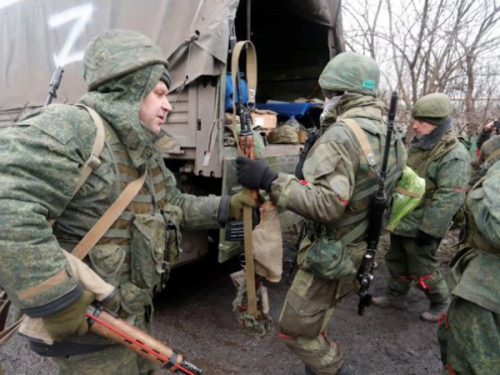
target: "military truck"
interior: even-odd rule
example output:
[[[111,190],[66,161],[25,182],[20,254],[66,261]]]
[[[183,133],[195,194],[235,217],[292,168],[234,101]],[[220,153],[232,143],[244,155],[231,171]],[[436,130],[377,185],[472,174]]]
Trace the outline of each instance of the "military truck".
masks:
[[[335,55],[344,50],[341,15],[341,0],[147,0],[5,0],[0,3],[0,128],[11,125],[27,111],[44,104],[53,70],[62,65],[65,74],[54,102],[72,103],[87,90],[81,75],[83,52],[89,40],[103,30],[113,28],[132,29],[142,32],[159,44],[169,59],[173,81],[169,97],[174,108],[167,118],[163,128],[175,138],[179,145],[164,157],[168,167],[177,174],[180,189],[197,194],[232,194],[237,188],[234,171],[235,147],[227,142],[228,134],[225,121],[230,53],[230,36],[235,35],[238,40],[251,40],[256,47],[258,68],[257,107],[269,105],[268,100],[279,101],[278,120],[283,121],[289,114],[296,114],[306,127],[314,126],[319,113],[306,106],[288,105],[298,98],[321,98],[317,80],[325,64]],[[184,233],[182,245],[183,251],[180,264],[195,260],[207,254],[209,238],[219,245],[219,261],[223,261],[241,251],[240,242],[226,241],[223,230],[219,233],[196,232]],[[293,172],[301,145],[267,145],[262,154],[276,171]],[[285,228],[296,219],[292,213],[283,213],[280,217]],[[243,58],[239,69],[244,73]]]

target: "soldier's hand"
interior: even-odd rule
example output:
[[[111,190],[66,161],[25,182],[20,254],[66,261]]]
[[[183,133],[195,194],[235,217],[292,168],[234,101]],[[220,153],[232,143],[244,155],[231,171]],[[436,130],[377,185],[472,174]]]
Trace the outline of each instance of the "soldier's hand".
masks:
[[[84,335],[88,330],[88,323],[85,314],[87,306],[95,299],[94,293],[84,290],[82,296],[74,303],[63,310],[51,315],[42,318],[45,327],[50,336],[56,341],[61,341],[73,334]]]
[[[238,183],[252,190],[264,189],[268,192],[271,190],[271,183],[279,176],[270,169],[266,161],[261,159],[257,160],[252,160],[246,157],[239,156],[236,160],[237,178]]]
[[[440,240],[440,239],[434,237],[420,230],[419,229],[416,239],[416,243],[420,246],[428,246],[434,244]]]
[[[243,207],[246,206],[255,207],[256,205],[254,200],[250,196],[243,193],[243,191],[231,196],[230,203],[230,217],[231,217],[237,220],[241,219],[243,215]]]
[[[115,289],[111,294],[104,299],[104,300],[100,301],[101,305],[106,309],[112,312],[116,313],[119,311],[120,307],[121,297],[120,293],[118,289]]]

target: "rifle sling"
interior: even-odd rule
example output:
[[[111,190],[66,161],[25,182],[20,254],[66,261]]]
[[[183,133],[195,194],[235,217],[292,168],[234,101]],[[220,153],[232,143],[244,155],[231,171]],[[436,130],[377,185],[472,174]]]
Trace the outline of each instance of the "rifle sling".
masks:
[[[246,53],[246,67],[248,98],[248,102],[254,105],[255,101],[257,80],[257,67],[255,47],[251,41],[239,41],[235,46],[232,56],[231,75],[232,73],[233,91],[232,102],[233,106],[232,129],[238,149],[239,155],[244,154],[240,146],[236,129],[236,110],[235,95],[241,88],[237,86],[237,78],[240,53],[245,46],[247,46]],[[244,237],[245,269],[245,273],[247,288],[247,300],[248,312],[252,317],[257,318],[258,314],[255,281],[255,273],[254,260],[252,250],[252,232],[253,228],[252,213],[253,207],[243,206]],[[250,191],[244,188],[248,193],[250,196]]]

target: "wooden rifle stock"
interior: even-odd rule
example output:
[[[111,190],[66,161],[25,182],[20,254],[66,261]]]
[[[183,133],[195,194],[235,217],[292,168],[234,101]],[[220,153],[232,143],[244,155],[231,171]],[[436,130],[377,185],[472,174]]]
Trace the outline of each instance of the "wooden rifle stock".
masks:
[[[172,372],[179,371],[189,375],[201,375],[203,371],[196,366],[184,360],[182,354],[176,353],[173,349],[134,326],[113,314],[99,307],[89,305],[87,309],[86,315],[89,320],[90,331],[122,345],[162,367],[167,369]]]

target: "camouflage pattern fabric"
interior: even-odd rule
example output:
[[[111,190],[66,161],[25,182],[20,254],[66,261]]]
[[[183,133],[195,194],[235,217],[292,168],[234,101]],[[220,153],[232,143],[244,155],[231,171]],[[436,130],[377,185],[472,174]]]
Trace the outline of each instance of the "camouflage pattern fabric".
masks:
[[[338,280],[330,281],[321,279],[308,272],[299,269],[289,290],[281,313],[279,323],[282,341],[295,354],[316,374],[325,375],[335,375],[342,366],[345,359],[345,354],[340,346],[327,338],[326,328],[335,308],[339,301],[334,298],[339,284]]]
[[[169,65],[161,49],[145,36],[134,31],[128,30],[109,30],[101,33],[89,42],[84,58],[83,76],[88,86],[88,90],[92,91],[107,81],[124,75],[150,65],[159,64],[165,66],[163,79],[169,88],[171,82],[170,75],[168,71]]]
[[[344,52],[334,57],[325,67],[319,78],[319,83],[322,89],[339,92],[343,92],[347,91],[351,93],[358,93],[364,95],[376,96],[378,93],[378,85],[380,77],[380,71],[376,62],[369,57],[352,52]]]
[[[500,160],[500,136],[496,136],[486,141],[481,147],[479,154],[471,162],[471,177],[469,183],[469,189],[483,177],[486,173],[490,167]]]
[[[298,134],[297,132],[292,126],[288,125],[282,125],[276,129],[274,133],[274,137],[272,139],[272,143],[277,144],[295,144],[299,143]]]
[[[438,331],[440,341],[443,365],[459,374],[496,374],[500,365],[500,299],[498,293],[500,289],[500,279],[497,274],[500,266],[500,208],[498,199],[500,192],[500,163],[496,163],[488,169],[483,181],[480,181],[468,195],[466,202],[467,228],[465,244],[450,262],[450,284],[453,300],[448,311],[447,320],[443,321]]]
[[[144,369],[144,371],[140,371],[137,354],[128,350],[124,346],[118,345],[112,345],[104,349],[96,352],[58,358],[52,358],[58,367],[58,375],[85,375],[112,374],[135,375],[153,373],[153,369]]]
[[[439,244],[437,239],[434,244],[423,246],[417,244],[413,238],[391,235],[390,247],[385,256],[386,263],[391,277],[388,284],[390,289],[404,295],[408,292],[413,281],[417,287],[425,292],[428,299],[432,302],[439,303],[445,301],[449,294],[449,289],[440,271],[440,265],[436,255]]]
[[[370,167],[353,132],[341,119],[352,119],[357,122],[366,136],[379,163],[381,159],[381,144],[385,143],[386,130],[382,116],[384,105],[374,97],[377,89],[379,71],[374,61],[355,55],[352,66],[354,71],[351,81],[348,74],[351,52],[334,58],[324,70],[320,84],[324,88],[345,92],[339,102],[328,109],[323,117],[323,133],[307,155],[303,168],[303,175],[308,184],[302,184],[294,176],[281,173],[273,184],[270,196],[273,202],[302,216],[308,220],[307,233],[301,244],[298,256],[299,270],[287,295],[280,319],[280,328],[283,341],[293,353],[303,360],[315,374],[335,375],[343,364],[345,356],[340,347],[327,337],[325,329],[339,300],[355,288],[354,276],[342,279],[329,274],[331,280],[327,280],[321,275],[308,270],[304,262],[311,247],[317,240],[336,241],[350,233],[354,235],[346,249],[356,269],[366,249],[365,233],[371,194],[377,186],[377,175]],[[395,138],[392,143],[388,165],[388,178],[387,191],[390,195],[403,166],[397,164],[398,159],[404,164],[405,158],[403,147],[398,158]],[[340,67],[345,71],[339,72]]]
[[[236,313],[238,321],[248,332],[258,339],[262,339],[271,336],[274,332],[273,320],[269,314],[269,302],[267,289],[259,279],[257,278],[255,282],[256,298],[257,302],[257,316],[255,317],[248,312],[248,309],[247,300],[248,302],[245,269],[235,272],[230,275],[231,279],[237,290],[237,294],[232,303],[233,309]]]
[[[439,323],[438,336],[441,352],[441,359],[444,367],[442,375],[464,375],[468,374],[497,375],[500,367],[500,315],[469,301],[455,296],[450,305],[447,315],[443,316]]]
[[[89,158],[95,135],[95,125],[86,111],[73,106],[55,104],[31,112],[12,127],[5,130],[0,139],[0,180],[0,209],[2,216],[0,223],[0,282],[16,306],[29,316],[36,317],[51,315],[74,302],[82,294],[82,287],[73,277],[61,249],[71,250],[116,199],[128,182],[136,178],[144,168],[148,168],[148,181],[136,199],[141,200],[130,205],[99,243],[103,261],[99,270],[91,260],[90,267],[97,272],[103,271],[122,292],[122,313],[138,326],[147,330],[151,324],[151,299],[157,280],[134,279],[140,286],[131,282],[132,269],[122,260],[133,258],[135,245],[130,241],[130,226],[135,214],[153,213],[158,214],[166,202],[182,209],[182,217],[177,224],[186,228],[218,228],[218,209],[221,197],[198,197],[182,193],[177,189],[174,176],[164,165],[161,152],[155,144],[169,144],[161,141],[165,134],[154,135],[138,118],[141,102],[159,80],[165,78],[166,60],[159,64],[153,57],[143,56],[150,64],[145,63],[136,49],[127,49],[128,54],[120,54],[119,70],[127,60],[134,68],[137,61],[142,61],[143,67],[124,74],[114,74],[112,67],[108,67],[111,79],[102,78],[103,83],[81,98],[80,102],[93,108],[100,114],[108,127],[105,147],[100,157],[101,165],[92,173],[76,196],[72,198],[72,192],[80,174],[80,166]],[[109,344],[110,342],[93,334],[70,337],[68,341],[88,344]],[[104,46],[105,40],[99,39],[101,51],[108,49],[118,52],[117,35],[110,39],[113,45]],[[52,229],[48,220],[58,220]],[[156,233],[145,234],[156,239]],[[88,54],[84,60],[90,65]],[[151,272],[163,271],[153,268]]]
[[[442,93],[434,93],[423,96],[422,98],[418,99],[412,109],[412,117],[416,119],[421,118],[442,119],[452,114],[453,110],[453,107],[450,100],[448,96]]]
[[[451,131],[446,132],[431,150],[423,150],[417,147],[409,147],[407,165],[411,168],[421,177],[426,178],[426,191],[421,202],[413,211],[403,218],[394,231],[397,235],[415,238],[419,229],[436,238],[443,238],[447,232],[454,216],[464,202],[468,184],[470,156],[465,148],[458,140],[456,135]]]

